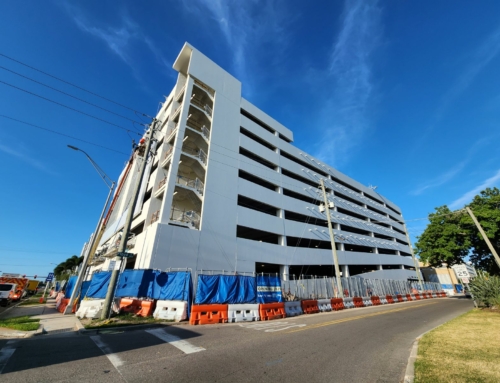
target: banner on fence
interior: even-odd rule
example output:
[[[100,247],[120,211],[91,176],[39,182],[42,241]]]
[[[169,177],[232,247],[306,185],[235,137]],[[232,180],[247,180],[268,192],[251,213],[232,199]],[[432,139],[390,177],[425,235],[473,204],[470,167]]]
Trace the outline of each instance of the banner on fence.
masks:
[[[195,303],[198,304],[235,304],[256,303],[256,282],[254,277],[237,275],[199,275],[198,280]]]
[[[261,304],[264,303],[282,302],[283,300],[282,295],[281,282],[279,277],[275,276],[271,276],[257,275],[257,303]]]

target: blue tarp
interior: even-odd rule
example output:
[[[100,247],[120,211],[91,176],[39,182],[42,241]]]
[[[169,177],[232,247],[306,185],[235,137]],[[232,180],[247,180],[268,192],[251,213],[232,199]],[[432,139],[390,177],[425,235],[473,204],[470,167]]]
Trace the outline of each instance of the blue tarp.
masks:
[[[120,274],[115,295],[115,297],[127,297],[144,298],[153,296],[153,287],[156,276],[159,272],[151,270],[137,270],[125,270]]]
[[[264,303],[268,303],[281,302],[283,301],[282,297],[281,284],[280,278],[276,276],[271,276],[257,275],[257,303],[261,304]]]
[[[234,275],[199,275],[195,303],[198,304],[231,304],[256,303],[256,281],[254,277]]]
[[[101,272],[93,274],[91,282],[86,295],[88,298],[103,299],[105,298],[111,276],[111,272]]]
[[[65,287],[65,298],[70,298],[75,285],[77,280],[78,276],[71,276],[68,281]]]
[[[179,300],[188,302],[188,317],[190,313],[192,287],[191,273],[187,271],[183,272],[162,272],[154,270],[137,270],[125,270],[119,277],[115,294],[117,298],[123,297],[144,298],[163,300]],[[105,298],[109,283],[111,272],[103,272],[94,274],[91,281],[82,283],[82,296],[99,299]],[[84,283],[88,283],[87,287]]]
[[[80,299],[84,299],[82,298],[86,296],[86,295],[91,283],[91,281],[86,281],[82,282],[81,290]]]

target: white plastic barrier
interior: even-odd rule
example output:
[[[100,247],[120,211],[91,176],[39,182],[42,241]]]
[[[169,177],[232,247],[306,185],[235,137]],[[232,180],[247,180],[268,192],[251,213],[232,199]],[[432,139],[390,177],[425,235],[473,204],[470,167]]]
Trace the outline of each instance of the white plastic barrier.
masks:
[[[407,299],[406,295],[402,295],[402,298],[405,303],[407,300]]]
[[[384,306],[384,304],[388,304],[388,302],[386,298],[387,297],[380,297],[380,301]]]
[[[394,295],[392,296],[394,303],[399,303],[399,301],[397,297],[397,295]]]
[[[300,301],[290,301],[288,302],[284,302],[285,312],[287,317],[291,317],[301,315],[303,314],[303,312]]]
[[[353,302],[353,298],[343,298],[344,303],[344,307],[348,309],[353,308],[355,307]]]
[[[332,311],[331,302],[331,300],[329,299],[318,299],[317,301],[319,310],[322,312],[327,312]]]
[[[412,299],[412,300],[416,300],[416,298],[414,294],[410,294],[410,295]]]
[[[252,321],[256,321],[260,320],[259,309],[259,304],[228,304],[228,322],[239,322]]]
[[[437,298],[437,295],[434,293],[432,293],[432,296],[433,298]]]
[[[153,316],[155,319],[172,320],[176,322],[180,322],[182,320],[187,320],[187,301],[158,300],[156,306]]]
[[[77,317],[81,319],[86,318],[94,318],[95,313],[101,309],[104,301],[103,299],[101,300],[82,300],[78,309],[75,314],[76,316]],[[89,312],[92,311],[92,313]],[[89,315],[91,316],[86,316]]]
[[[362,297],[363,303],[365,306],[366,307],[372,306],[373,304],[370,297]]]
[[[94,318],[100,317],[104,303],[105,299],[90,299],[81,301],[78,309],[75,314],[78,317],[82,319],[85,318],[93,319]],[[115,299],[111,308],[113,312],[118,313],[119,311],[119,304],[120,298]]]

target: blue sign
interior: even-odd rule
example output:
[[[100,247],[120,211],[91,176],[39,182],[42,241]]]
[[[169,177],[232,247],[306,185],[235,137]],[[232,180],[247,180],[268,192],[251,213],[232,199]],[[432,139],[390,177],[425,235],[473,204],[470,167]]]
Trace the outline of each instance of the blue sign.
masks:
[[[270,303],[283,302],[282,298],[281,283],[280,278],[276,276],[269,276],[257,275],[257,303]]]
[[[50,282],[52,281],[54,277],[54,273],[49,273],[45,281],[46,282]]]

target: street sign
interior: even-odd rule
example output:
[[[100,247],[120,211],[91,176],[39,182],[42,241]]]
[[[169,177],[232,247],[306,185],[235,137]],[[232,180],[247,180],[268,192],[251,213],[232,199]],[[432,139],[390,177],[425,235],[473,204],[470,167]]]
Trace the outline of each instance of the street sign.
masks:
[[[116,261],[115,260],[111,260],[108,267],[108,271],[112,271],[114,270],[116,265]]]
[[[54,277],[54,273],[49,273],[47,277],[46,278],[45,282],[50,282],[52,281]]]
[[[469,282],[469,278],[463,277],[462,279],[462,283],[468,284]]]
[[[120,252],[117,255],[118,257],[127,258],[135,256],[135,254],[134,253]]]
[[[472,266],[464,264],[459,264],[461,265],[456,265],[452,266],[452,268],[455,272],[458,278],[472,278],[477,276],[475,269]]]

